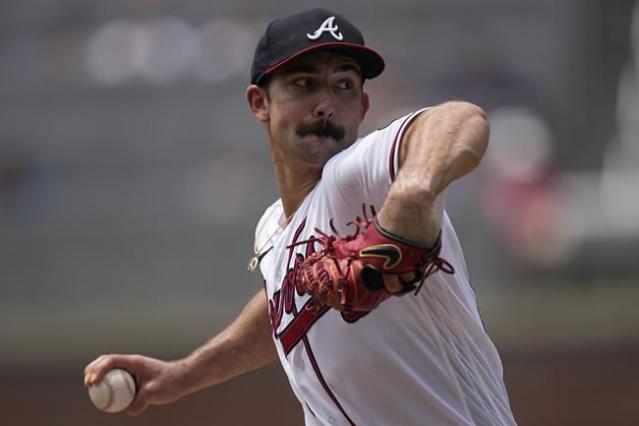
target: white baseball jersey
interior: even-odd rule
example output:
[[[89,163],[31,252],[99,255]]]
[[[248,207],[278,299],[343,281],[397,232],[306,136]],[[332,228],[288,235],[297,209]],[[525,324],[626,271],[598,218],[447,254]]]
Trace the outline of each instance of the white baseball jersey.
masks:
[[[302,404],[306,425],[515,425],[503,380],[500,358],[481,321],[458,239],[448,217],[443,213],[441,256],[455,267],[454,275],[437,272],[428,278],[419,293],[390,298],[373,311],[360,317],[344,315],[335,309],[308,310],[310,296],[296,292],[294,277],[298,266],[313,248],[308,244],[291,245],[318,235],[315,228],[331,234],[329,222],[332,218],[339,233],[346,234],[355,231],[346,224],[362,213],[362,204],[373,205],[379,212],[398,167],[398,154],[402,133],[417,112],[392,122],[388,127],[357,140],[353,145],[330,159],[324,167],[321,179],[305,199],[287,226],[280,200],[266,210],[256,228],[256,247],[264,251],[273,246],[260,264],[267,296],[275,346],[294,393]]]

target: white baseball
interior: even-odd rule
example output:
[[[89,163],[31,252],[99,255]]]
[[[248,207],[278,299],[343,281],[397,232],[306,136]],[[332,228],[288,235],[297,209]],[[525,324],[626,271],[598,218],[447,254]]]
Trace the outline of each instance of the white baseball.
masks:
[[[106,412],[113,413],[121,411],[127,408],[134,399],[136,392],[136,388],[134,379],[126,370],[120,369],[112,369],[106,373],[101,382],[90,386],[88,389],[89,396],[95,406],[99,409]]]

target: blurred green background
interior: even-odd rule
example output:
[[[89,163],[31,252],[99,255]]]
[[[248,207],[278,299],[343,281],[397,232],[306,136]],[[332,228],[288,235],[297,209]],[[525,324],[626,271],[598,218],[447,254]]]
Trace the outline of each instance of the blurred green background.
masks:
[[[84,365],[103,352],[141,353],[167,359],[185,355],[225,326],[261,286],[261,278],[245,271],[257,219],[276,196],[269,150],[261,130],[245,107],[244,95],[253,49],[268,20],[318,4],[309,1],[113,0],[107,2],[12,0],[0,2],[0,423],[4,425],[263,425],[302,424],[301,412],[278,365],[133,418],[99,413],[91,404],[82,385]],[[492,128],[491,145],[480,170],[450,189],[447,208],[461,239],[483,318],[502,355],[513,411],[521,425],[639,425],[639,183],[639,8],[634,1],[576,0],[560,1],[376,0],[321,3],[347,16],[361,28],[368,43],[386,57],[387,71],[366,86],[373,103],[362,132],[380,127],[404,112],[454,98],[479,103],[488,113]]]

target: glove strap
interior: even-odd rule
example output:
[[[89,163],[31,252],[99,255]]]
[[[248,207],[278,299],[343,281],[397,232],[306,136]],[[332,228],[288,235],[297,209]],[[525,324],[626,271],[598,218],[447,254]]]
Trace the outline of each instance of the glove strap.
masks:
[[[376,216],[373,221],[376,231],[383,237],[391,241],[400,243],[425,253],[421,257],[425,260],[425,264],[413,271],[415,275],[413,279],[408,281],[403,280],[398,274],[399,281],[403,289],[393,295],[401,296],[420,288],[423,282],[430,273],[426,273],[425,270],[429,260],[434,256],[438,255],[442,247],[441,238],[442,232],[440,230],[436,239],[432,246],[425,246],[397,235],[383,228],[378,222]],[[361,279],[364,285],[369,289],[375,291],[385,288],[383,274],[378,270],[372,267],[366,267],[361,270]],[[419,288],[416,284],[419,283]]]
[[[436,240],[432,246],[425,246],[418,243],[414,241],[406,239],[391,232],[383,228],[378,222],[377,217],[375,217],[374,221],[374,225],[378,232],[383,236],[388,239],[416,248],[420,250],[428,251],[428,253],[432,253],[441,250],[441,228],[439,232]]]

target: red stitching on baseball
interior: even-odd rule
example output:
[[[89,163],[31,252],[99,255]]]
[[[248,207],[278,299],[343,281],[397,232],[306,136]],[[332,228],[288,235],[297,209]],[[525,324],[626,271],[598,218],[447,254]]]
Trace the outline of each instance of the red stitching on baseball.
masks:
[[[127,388],[132,396],[135,397],[135,385],[131,375],[122,373]]]
[[[115,392],[113,388],[113,384],[111,383],[110,378],[109,376],[105,376],[103,380],[104,381],[108,391],[108,397],[106,405],[101,409],[105,410],[105,411],[109,409],[113,403],[115,398]]]

